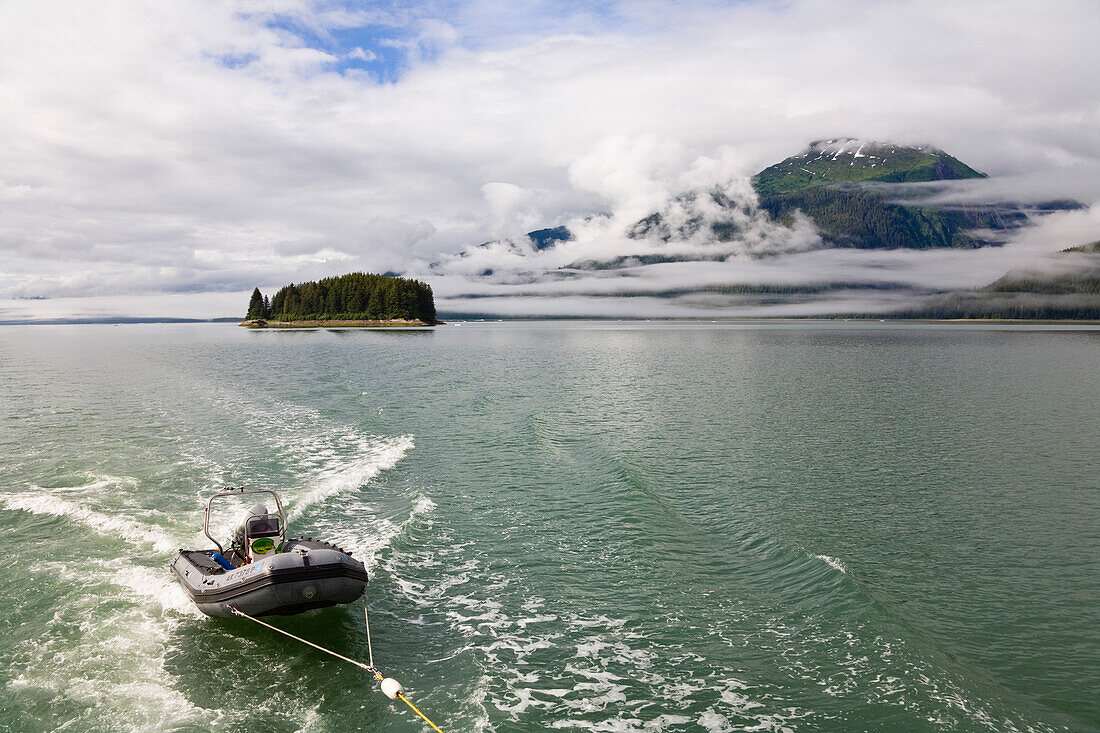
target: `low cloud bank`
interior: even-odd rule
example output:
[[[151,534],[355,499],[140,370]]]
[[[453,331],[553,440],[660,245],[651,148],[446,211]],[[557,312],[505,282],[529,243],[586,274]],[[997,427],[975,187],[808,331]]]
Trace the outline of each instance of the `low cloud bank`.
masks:
[[[1012,269],[1043,266],[1051,252],[1094,239],[1100,231],[1100,216],[1094,208],[1033,215],[1033,225],[1011,232],[1005,245],[978,249],[880,250],[827,248],[811,221],[802,216],[784,226],[761,210],[748,177],[731,173],[720,159],[698,158],[682,176],[666,178],[664,190],[650,177],[618,201],[620,208],[609,214],[565,220],[572,238],[541,248],[527,236],[502,239],[468,248],[434,263],[418,263],[410,273],[432,281],[441,313],[497,315],[641,316],[648,317],[680,316],[815,315],[866,312],[884,313],[917,307],[930,296],[985,286]],[[959,200],[973,204],[999,200],[1005,188],[985,178],[967,186]],[[941,186],[935,196],[944,201],[959,192],[959,186]],[[625,178],[610,166],[602,174],[618,187]],[[989,184],[990,196],[982,196],[982,184]]]

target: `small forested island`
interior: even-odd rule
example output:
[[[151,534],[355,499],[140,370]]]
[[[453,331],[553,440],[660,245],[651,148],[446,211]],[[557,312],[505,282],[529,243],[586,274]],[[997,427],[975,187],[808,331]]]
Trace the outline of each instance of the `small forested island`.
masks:
[[[252,293],[245,322],[240,325],[256,328],[271,327],[349,326],[431,326],[437,323],[433,293],[430,286],[423,282],[405,278],[359,272],[308,282],[285,285],[269,300],[257,287]]]

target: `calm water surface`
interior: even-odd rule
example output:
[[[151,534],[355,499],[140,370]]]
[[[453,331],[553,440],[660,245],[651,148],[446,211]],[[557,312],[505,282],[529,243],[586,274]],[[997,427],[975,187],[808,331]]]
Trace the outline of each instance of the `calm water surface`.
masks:
[[[166,569],[176,547],[201,545],[201,510],[206,494],[228,483],[281,491],[296,533],[333,539],[366,560],[373,576],[367,592],[377,664],[403,681],[413,699],[447,731],[1100,730],[1100,329],[1067,327],[864,323],[747,324],[567,322],[450,324],[431,331],[252,332],[229,325],[0,327],[0,538],[8,555],[0,569],[0,725],[15,730],[421,731],[406,709],[392,706],[361,671],[243,621],[208,619],[195,612]],[[366,660],[361,604],[275,620],[278,626]]]

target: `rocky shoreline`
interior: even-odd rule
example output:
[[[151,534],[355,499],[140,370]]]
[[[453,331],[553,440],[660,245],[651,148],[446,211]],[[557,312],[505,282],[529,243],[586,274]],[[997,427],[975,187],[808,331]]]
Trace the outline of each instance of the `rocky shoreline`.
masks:
[[[314,320],[292,321],[268,321],[261,319],[245,320],[238,325],[253,329],[276,328],[292,329],[297,328],[423,328],[437,325],[421,320],[399,319],[377,320]]]

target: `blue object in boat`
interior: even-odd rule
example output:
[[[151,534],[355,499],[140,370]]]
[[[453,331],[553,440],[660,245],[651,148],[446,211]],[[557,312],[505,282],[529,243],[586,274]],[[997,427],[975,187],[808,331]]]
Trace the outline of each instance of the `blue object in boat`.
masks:
[[[231,562],[219,553],[215,552],[211,556],[220,566],[226,570],[233,570],[234,568]]]

